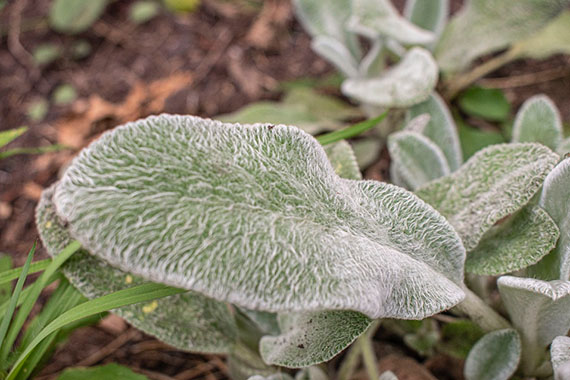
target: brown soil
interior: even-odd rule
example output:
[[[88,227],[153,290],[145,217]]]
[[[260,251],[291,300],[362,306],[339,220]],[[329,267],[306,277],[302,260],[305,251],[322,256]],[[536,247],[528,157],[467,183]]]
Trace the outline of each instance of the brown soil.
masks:
[[[162,112],[200,115],[210,117],[235,110],[248,103],[262,99],[277,99],[280,94],[279,82],[309,77],[322,77],[334,71],[311,51],[309,38],[295,21],[289,0],[204,0],[199,10],[192,14],[174,15],[166,11],[146,24],[136,25],[128,20],[128,10],[133,1],[114,1],[108,7],[104,15],[92,28],[78,36],[66,36],[52,32],[42,20],[48,11],[50,0],[14,0],[0,12],[0,131],[28,124],[30,130],[10,147],[30,147],[64,143],[76,149],[36,156],[17,156],[0,161],[0,251],[12,255],[17,265],[21,265],[29,248],[38,237],[33,216],[41,190],[55,181],[58,173],[78,149],[105,130],[127,121]],[[222,360],[214,356],[200,356],[177,351],[131,328],[116,317],[110,317],[96,326],[78,329],[57,352],[41,376],[57,373],[66,367],[79,364],[90,365],[112,362],[125,364],[155,379],[226,378],[227,370]],[[512,63],[494,73],[491,77],[504,78],[525,76],[523,82],[506,79],[492,83],[504,89],[515,108],[525,99],[537,93],[547,93],[561,109],[564,120],[570,120],[570,74],[550,78],[545,73],[570,67],[568,57],[555,57],[542,62],[526,61]],[[66,106],[51,105],[43,122],[32,123],[26,115],[29,105],[40,99],[50,99],[56,87],[63,83],[71,83],[78,92],[78,99]],[[63,57],[42,68],[33,63],[29,52],[45,41],[56,43],[64,49]],[[91,55],[75,61],[68,51],[79,38],[88,41],[92,48]],[[384,153],[381,160],[367,171],[367,177],[378,177],[377,172],[385,170],[387,157]],[[441,372],[442,360],[431,363],[433,373]],[[46,252],[40,249],[36,259],[46,258]],[[383,363],[388,369],[400,359]]]

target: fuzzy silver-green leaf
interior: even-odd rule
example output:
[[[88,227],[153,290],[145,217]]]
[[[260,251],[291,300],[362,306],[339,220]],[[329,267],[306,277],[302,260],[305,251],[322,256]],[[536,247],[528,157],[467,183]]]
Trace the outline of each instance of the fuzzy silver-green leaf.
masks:
[[[520,57],[529,57],[535,59],[545,59],[554,54],[570,54],[570,11],[566,10],[548,24],[542,29],[528,38],[517,42],[513,47]]]
[[[410,189],[414,190],[423,185],[433,180],[444,176],[450,174],[449,166],[443,153],[439,147],[433,142],[422,134],[410,131],[402,131],[391,134],[388,138],[388,147],[392,160],[398,164],[399,173],[404,182],[410,185]]]
[[[435,86],[438,78],[438,70],[437,65],[429,52],[422,48],[416,47],[408,51],[399,63],[384,72],[380,76],[372,78],[351,78],[344,81],[341,89],[344,94],[366,104],[384,107],[407,107],[423,101],[428,98]]]
[[[422,29],[400,15],[396,9],[389,0],[352,0],[352,15],[348,22],[349,29],[357,33],[359,33],[369,38],[374,39],[381,37],[388,37],[405,44],[426,44],[434,42],[435,36],[432,32]],[[345,5],[349,8],[349,3]]]
[[[551,99],[544,95],[536,95],[524,102],[516,117],[513,128],[513,142],[537,142],[547,146],[553,150],[556,150],[557,146],[561,143],[563,135],[562,123],[560,114],[556,106]]]
[[[404,12],[405,17],[413,23],[423,29],[433,32],[435,37],[438,38],[442,32],[447,22],[449,13],[449,0],[407,0]],[[435,44],[435,43],[429,44],[430,51]]]
[[[436,144],[441,149],[445,156],[452,172],[456,170],[461,166],[463,159],[457,128],[449,110],[443,99],[437,93],[433,92],[428,99],[409,108],[406,114],[406,119],[411,120],[422,114],[430,114],[430,119],[422,133]]]
[[[485,234],[477,247],[466,256],[465,271],[480,275],[498,275],[513,272],[527,267],[536,263],[554,248],[559,236],[559,229],[548,213],[538,206],[531,207],[527,206],[521,210],[510,219],[494,227]]]
[[[515,2],[508,0],[468,0],[463,8],[453,16],[447,25],[436,48],[436,55],[439,65],[443,71],[455,72],[466,69],[475,58],[508,47],[511,43],[530,36],[540,30],[558,15],[569,4],[569,0],[519,0]]]
[[[268,311],[355,310],[372,317],[422,318],[453,306],[464,297],[458,286],[463,278],[464,251],[460,239],[448,222],[431,207],[409,192],[385,183],[342,179],[336,175],[322,148],[313,137],[294,127],[282,126],[226,124],[196,117],[162,115],[127,124],[105,134],[74,159],[56,188],[54,199],[58,215],[68,223],[71,234],[91,252],[114,266],[153,281],[199,292],[209,297],[250,309]]]
[[[551,353],[551,360],[554,372],[554,376],[555,380],[565,380],[570,378],[570,337],[566,336],[558,336],[553,340],[550,351]]]
[[[540,262],[532,268],[532,274],[542,279],[551,280],[557,279],[566,280],[570,280],[570,204],[569,200],[570,188],[570,157],[560,162],[548,175],[545,179],[539,202],[539,205],[544,208],[556,223],[560,231],[560,237],[557,243],[555,250],[549,254]]]
[[[464,374],[466,380],[507,380],[513,375],[517,368],[521,354],[521,342],[518,333],[513,329],[505,329],[496,331],[487,334],[476,343],[470,351],[465,363]]]
[[[333,144],[329,144],[324,147],[325,152],[336,174],[343,178],[357,180],[363,179],[354,152],[349,143],[344,140],[338,142]]]
[[[237,338],[237,332],[233,317],[227,305],[205,297],[197,293],[189,292],[182,294],[168,297],[145,304],[137,304],[117,309],[113,311],[139,329],[173,346],[190,351],[214,353],[227,353]],[[82,294],[89,298],[95,298],[146,282],[142,278],[114,268],[82,248],[66,262],[62,269],[67,278]],[[73,240],[55,212],[52,200],[54,186],[44,191],[36,212],[36,222],[43,242],[49,254],[55,256]]]
[[[558,156],[543,145],[532,143],[524,144],[499,144],[490,146],[480,151],[473,156],[460,168],[450,175],[431,182],[419,189],[416,193],[446,217],[460,235],[467,251],[473,250],[477,245],[484,234],[498,221],[524,207],[540,188],[545,178],[558,161]]]
[[[312,41],[311,46],[314,51],[332,64],[347,77],[353,77],[358,76],[359,70],[357,62],[345,45],[333,37],[322,35],[324,36],[316,36]]]

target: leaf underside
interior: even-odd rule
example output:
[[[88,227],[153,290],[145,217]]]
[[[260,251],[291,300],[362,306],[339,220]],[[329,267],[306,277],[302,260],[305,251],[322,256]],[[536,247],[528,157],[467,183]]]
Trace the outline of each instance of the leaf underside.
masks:
[[[464,373],[466,380],[507,380],[514,374],[520,360],[521,350],[521,342],[517,332],[513,329],[505,329],[489,333],[477,342],[470,352],[465,363]]]
[[[468,272],[480,275],[498,275],[513,272],[527,267],[537,262],[555,247],[559,234],[558,228],[547,212],[538,206],[531,207],[527,206],[521,210],[509,220],[491,229],[485,234],[477,247],[467,255],[465,269]]]
[[[250,309],[275,312],[346,309],[359,311],[372,317],[422,318],[452,306],[464,297],[457,285],[462,282],[464,253],[460,240],[445,219],[411,193],[385,183],[341,179],[334,172],[322,148],[312,137],[293,127],[258,125],[240,126],[187,116],[163,115],[128,124],[104,135],[75,159],[56,188],[54,201],[59,216],[69,223],[69,232],[88,250],[112,265],[150,280],[203,293],[209,297]]]
[[[173,346],[189,351],[213,353],[228,353],[237,337],[237,331],[233,318],[227,305],[205,297],[197,293],[190,292],[154,301],[148,304],[136,304],[114,310],[114,312],[139,329]],[[67,278],[85,296],[91,299],[147,282],[139,277],[111,267],[102,260],[81,249],[68,260],[62,269]],[[73,240],[55,212],[52,200],[54,186],[44,191],[36,212],[36,219],[42,240],[50,255],[54,256]]]
[[[512,214],[523,207],[539,189],[547,175],[557,162],[558,156],[547,148],[539,144],[526,143],[528,144],[498,144],[483,149],[470,158],[462,167],[452,174],[429,183],[416,191],[420,197],[433,206],[448,219],[461,237],[467,251],[471,251],[476,247],[483,235],[501,219]]]

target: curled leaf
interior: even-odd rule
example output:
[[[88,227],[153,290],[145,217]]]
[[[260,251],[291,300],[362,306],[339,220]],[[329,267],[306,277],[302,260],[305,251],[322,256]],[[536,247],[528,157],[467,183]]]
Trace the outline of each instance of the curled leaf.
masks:
[[[385,183],[342,179],[335,174],[322,148],[315,139],[296,128],[283,126],[225,124],[195,117],[162,115],[127,124],[103,135],[72,162],[55,190],[54,201],[59,216],[69,224],[69,232],[90,252],[112,265],[150,280],[199,292],[209,297],[250,309],[268,311],[355,310],[372,317],[422,318],[455,305],[464,297],[458,286],[463,280],[464,250],[457,234],[442,216],[411,193]]]
[[[389,107],[407,107],[427,99],[435,86],[438,76],[438,68],[430,53],[424,49],[416,47],[408,51],[399,63],[376,78],[351,78],[344,81],[342,85],[342,93],[362,102],[376,106]]]
[[[467,251],[473,250],[477,245],[484,234],[498,221],[522,208],[540,188],[545,178],[557,162],[558,156],[547,148],[539,144],[526,143],[528,144],[499,144],[490,146],[478,152],[460,168],[452,174],[429,183],[416,191],[420,197],[433,206],[447,218],[461,237]]]

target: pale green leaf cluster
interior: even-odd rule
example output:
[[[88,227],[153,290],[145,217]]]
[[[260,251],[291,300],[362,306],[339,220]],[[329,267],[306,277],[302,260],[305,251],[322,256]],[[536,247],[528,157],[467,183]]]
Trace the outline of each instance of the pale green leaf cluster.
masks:
[[[370,324],[370,317],[423,318],[451,307],[461,301],[465,251],[457,233],[441,215],[413,194],[389,184],[341,178],[360,178],[354,155],[345,141],[327,148],[330,160],[315,139],[298,129],[286,126],[226,124],[194,117],[164,115],[130,123],[104,135],[76,157],[59,182],[43,194],[36,221],[48,250],[53,256],[69,239],[78,239],[85,248],[63,268],[73,284],[90,298],[150,281],[187,289],[186,293],[117,310],[134,325],[177,347],[194,351],[231,353],[230,363],[247,378],[263,369],[273,373],[268,364],[255,365],[251,372],[238,368],[237,331],[231,304],[242,308],[261,330],[275,334],[270,312],[278,312],[280,335],[263,337],[260,348],[265,362],[297,367],[326,361],[350,344]]]
[[[477,342],[470,352],[466,360],[464,370],[464,375],[466,380],[508,380],[515,372],[518,366],[521,355],[521,342],[518,333],[513,329],[504,329],[489,333]]]

